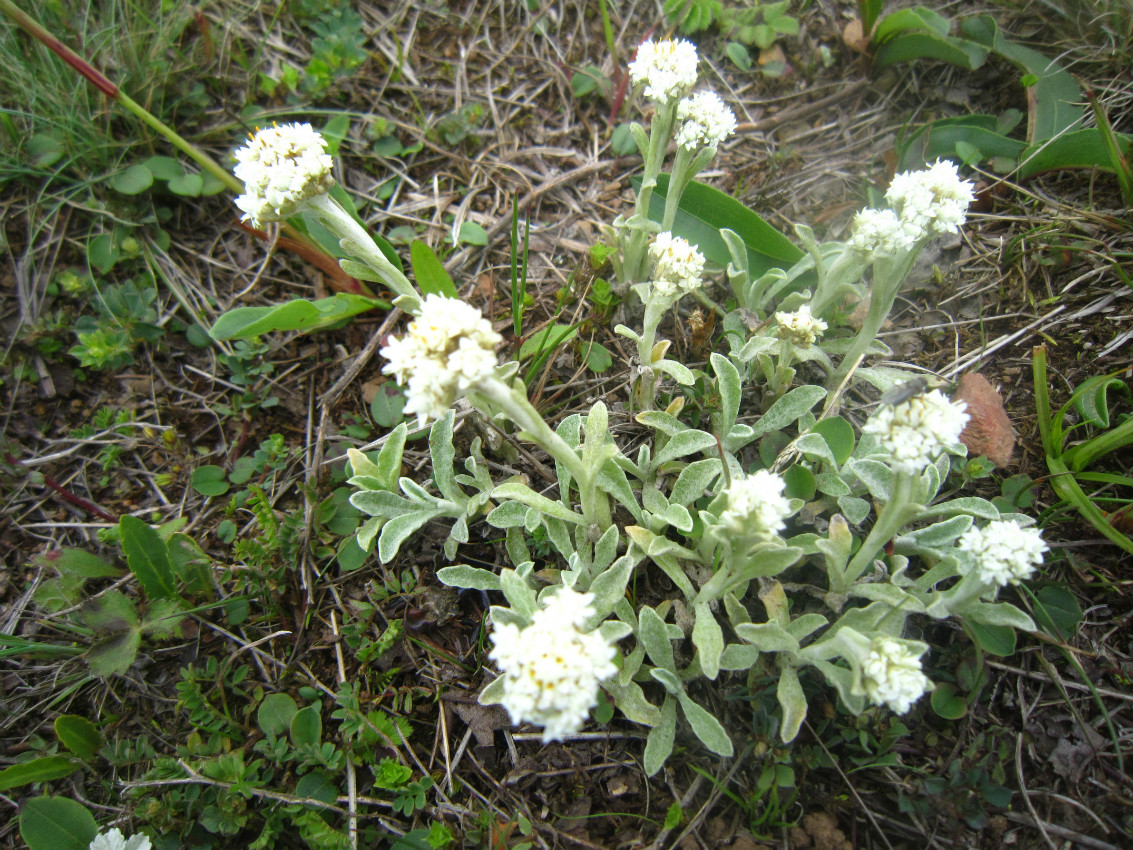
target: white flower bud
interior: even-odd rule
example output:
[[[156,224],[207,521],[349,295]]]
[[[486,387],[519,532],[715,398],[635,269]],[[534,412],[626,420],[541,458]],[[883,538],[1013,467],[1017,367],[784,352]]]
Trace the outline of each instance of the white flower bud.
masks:
[[[826,322],[812,316],[810,305],[803,305],[796,311],[791,313],[783,312],[775,312],[775,319],[778,326],[778,336],[789,340],[801,347],[808,347],[821,337],[828,326]]]
[[[655,291],[663,297],[674,301],[685,295],[702,287],[702,277],[705,260],[704,255],[683,238],[675,237],[670,232],[663,232],[656,235],[648,251],[655,264],[652,279],[652,285]]]
[[[1049,548],[1041,538],[1041,531],[1035,528],[1024,528],[1014,521],[992,521],[984,528],[972,527],[959,537],[958,548],[970,554],[975,558],[977,575],[985,584],[998,586],[1015,585],[1031,577],[1036,567],[1042,563],[1044,554]]]
[[[862,663],[862,685],[868,698],[877,705],[888,705],[895,713],[904,714],[927,691],[932,688],[932,683],[922,672],[919,657],[923,652],[914,653],[908,648],[909,642],[883,636],[875,638],[871,643],[870,651]]]
[[[900,173],[895,176],[886,194],[886,200],[898,213],[902,221],[925,233],[944,234],[957,232],[966,220],[966,212],[974,197],[974,183],[959,180],[956,164],[946,160],[939,160],[926,170]]]
[[[737,125],[734,113],[717,94],[711,91],[700,91],[684,99],[677,106],[677,120],[681,122],[676,134],[676,144],[692,153],[704,148],[715,148],[735,131]]]
[[[938,390],[933,391],[896,405],[883,404],[875,412],[863,428],[863,433],[876,435],[881,446],[890,457],[889,465],[896,471],[907,473],[919,473],[945,449],[957,443],[969,419],[964,402],[952,402]]]
[[[785,483],[781,477],[766,470],[760,470],[751,475],[734,478],[727,490],[727,507],[721,514],[721,523],[735,534],[748,536],[757,534],[773,535],[785,528],[785,520],[792,512],[790,502],[783,494]]]
[[[543,742],[557,740],[578,731],[597,702],[599,683],[618,672],[614,660],[617,650],[597,631],[581,632],[594,613],[592,596],[561,586],[532,617],[531,624],[522,629],[512,623],[496,626],[492,634],[493,648],[489,656],[499,667],[503,681],[503,703],[514,723],[529,722],[543,726]]]
[[[660,104],[665,104],[681,98],[690,91],[697,81],[697,67],[699,60],[695,46],[686,40],[666,40],[655,41],[649,40],[639,45],[635,60],[629,64],[630,77],[635,85],[643,85],[646,97]]]
[[[296,123],[262,129],[249,138],[248,144],[234,152],[237,163],[233,170],[236,177],[245,182],[245,193],[235,198],[235,203],[246,214],[242,217],[257,227],[269,222],[283,220],[295,214],[305,202],[328,191],[335,184],[330,172],[334,161],[326,151],[326,140],[308,124]]]

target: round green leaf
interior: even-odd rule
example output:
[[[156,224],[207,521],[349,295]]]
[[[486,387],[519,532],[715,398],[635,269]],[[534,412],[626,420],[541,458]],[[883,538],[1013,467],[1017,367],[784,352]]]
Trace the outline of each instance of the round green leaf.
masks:
[[[182,177],[185,172],[181,162],[171,157],[160,155],[155,155],[146,160],[143,164],[151,173],[155,179],[167,181]]]
[[[297,703],[290,695],[283,693],[268,694],[261,703],[257,711],[257,722],[264,734],[277,737],[290,729],[292,722],[298,711]]]
[[[840,417],[831,417],[817,421],[809,430],[822,436],[827,443],[839,466],[843,465],[852,455],[854,448],[854,434],[853,427],[844,419]]]
[[[221,179],[210,172],[206,171],[201,173],[202,183],[201,196],[210,196],[218,194],[224,191],[228,188],[227,184]]]
[[[27,152],[35,166],[41,168],[48,168],[64,156],[65,150],[62,142],[58,137],[40,133],[32,136],[28,141]]]
[[[937,715],[945,719],[954,720],[964,717],[967,712],[967,701],[957,693],[956,687],[948,683],[941,683],[933,690],[930,701],[932,708]]]
[[[194,470],[191,479],[191,486],[202,495],[210,497],[222,496],[229,490],[230,486],[223,468],[216,465],[204,465]]]
[[[753,62],[750,54],[746,46],[739,42],[733,42],[726,43],[725,50],[726,54],[731,61],[742,71],[749,71],[752,67]]]
[[[23,804],[19,819],[20,834],[30,850],[85,850],[98,833],[97,824],[92,814],[81,804],[71,799],[45,796],[29,800]]]
[[[150,188],[154,181],[154,174],[144,165],[134,164],[112,176],[109,181],[110,187],[122,194],[131,195],[136,195]]]
[[[403,411],[406,401],[405,397],[396,386],[384,384],[378,390],[371,402],[370,410],[374,420],[378,425],[384,428],[392,428],[401,422],[403,418]]]
[[[201,174],[187,174],[168,181],[168,187],[171,192],[178,195],[188,197],[196,197],[200,196],[203,190],[204,182]]]
[[[1075,596],[1066,586],[1050,585],[1041,589],[1037,594],[1034,609],[1036,621],[1041,628],[1059,640],[1066,641],[1074,636],[1083,618],[1082,610]]]
[[[627,122],[618,125],[612,133],[610,142],[612,152],[618,156],[626,156],[631,155],[637,152],[637,144],[634,138],[632,130],[632,124]]]
[[[325,775],[316,771],[303,775],[296,784],[295,793],[298,796],[313,799],[329,804],[334,803],[338,795],[338,789]]]
[[[62,715],[55,720],[54,726],[56,734],[60,741],[69,750],[82,758],[87,759],[93,758],[97,754],[103,743],[102,735],[94,724],[86,718],[76,715]]]
[[[1014,653],[1016,645],[1016,633],[1014,627],[991,625],[966,620],[966,625],[972,637],[985,652],[1000,657],[1007,657]]]
[[[795,465],[783,472],[783,478],[786,483],[786,492],[789,497],[809,500],[814,497],[816,490],[816,480],[814,474],[808,469],[801,465]]]
[[[110,234],[101,234],[92,238],[88,244],[87,252],[90,265],[100,272],[104,274],[110,271],[116,263],[120,255],[119,249]]]
[[[320,743],[322,731],[322,724],[319,706],[315,705],[309,705],[295,713],[291,720],[290,727],[290,734],[292,742],[295,746],[308,745],[316,746]]]
[[[486,246],[488,243],[488,234],[484,227],[475,222],[467,221],[461,224],[459,232],[459,242],[476,246]]]

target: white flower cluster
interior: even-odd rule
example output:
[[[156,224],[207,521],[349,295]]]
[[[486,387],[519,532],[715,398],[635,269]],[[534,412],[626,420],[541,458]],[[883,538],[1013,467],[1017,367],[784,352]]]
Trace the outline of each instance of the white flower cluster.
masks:
[[[924,693],[932,688],[932,683],[922,672],[918,653],[911,652],[904,643],[892,638],[881,636],[871,642],[870,651],[862,663],[862,685],[868,698],[877,705],[887,705],[898,714],[904,714]]]
[[[969,419],[964,402],[952,402],[938,389],[896,405],[881,405],[863,428],[863,433],[876,435],[881,446],[889,456],[891,469],[905,473],[919,473],[947,447],[957,443]]]
[[[466,393],[480,381],[492,375],[497,363],[495,347],[502,339],[478,310],[462,301],[430,293],[421,306],[420,315],[410,323],[405,337],[391,339],[380,355],[389,361],[383,369],[385,374],[393,374],[407,391],[406,413],[416,413],[419,425],[443,415],[461,394]]]
[[[492,634],[494,646],[489,656],[499,666],[503,679],[503,703],[514,723],[529,722],[543,726],[543,742],[558,740],[579,730],[597,701],[599,683],[618,672],[614,660],[617,651],[598,631],[586,632],[580,631],[594,614],[592,595],[561,587],[532,618],[531,624],[522,629],[513,624],[497,625]]]
[[[677,120],[681,122],[676,134],[676,144],[692,153],[702,148],[715,148],[735,131],[737,125],[734,113],[717,94],[711,91],[701,91],[683,99],[677,106]]]
[[[868,208],[857,213],[853,221],[849,245],[859,251],[871,260],[879,256],[892,256],[902,251],[911,249],[923,234],[921,230],[905,221],[890,209],[879,210]]]
[[[789,340],[800,347],[808,347],[821,337],[828,326],[826,322],[813,316],[809,305],[803,305],[793,313],[781,312],[775,312],[775,319],[778,326],[778,336]]]
[[[790,502],[783,494],[785,483],[781,477],[766,470],[760,470],[751,475],[734,477],[727,491],[727,507],[721,515],[721,523],[734,533],[743,535],[779,533],[785,526],[785,520],[792,512]]]
[[[702,253],[681,237],[675,237],[669,232],[663,232],[656,235],[648,251],[655,264],[652,279],[653,290],[666,299],[675,300],[701,287],[705,259]]]
[[[245,183],[245,193],[235,199],[236,205],[246,214],[242,217],[258,227],[268,222],[283,220],[295,214],[304,202],[327,192],[335,184],[330,172],[334,161],[326,151],[326,140],[308,124],[295,123],[261,129],[249,138],[248,144],[234,152],[237,163],[233,170],[236,177]]]
[[[964,224],[968,207],[974,199],[974,183],[960,180],[956,164],[946,160],[938,160],[926,170],[900,173],[895,176],[886,194],[886,200],[898,213],[902,221],[916,228],[925,235],[955,233]]]
[[[1049,547],[1041,538],[1041,532],[1034,528],[1024,528],[1014,521],[993,521],[982,529],[975,527],[969,529],[959,538],[958,548],[975,556],[977,576],[988,585],[1005,586],[1009,584],[1016,584],[1029,578],[1043,561],[1043,556]]]
[[[684,97],[696,83],[699,58],[694,44],[682,39],[673,40],[665,39],[655,42],[649,39],[639,46],[634,60],[629,65],[630,78],[635,85],[643,85],[645,97],[660,104],[665,104]]]
[[[96,836],[89,844],[88,850],[151,850],[151,840],[143,834],[137,834],[125,839],[121,831],[116,827],[107,832]]]

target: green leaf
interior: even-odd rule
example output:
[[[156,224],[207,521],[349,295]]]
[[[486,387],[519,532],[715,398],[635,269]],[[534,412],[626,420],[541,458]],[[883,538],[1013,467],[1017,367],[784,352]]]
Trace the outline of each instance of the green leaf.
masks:
[[[1040,590],[1035,596],[1035,618],[1041,628],[1057,639],[1065,642],[1073,638],[1083,618],[1082,610],[1076,597],[1067,587],[1059,585],[1048,585]]]
[[[151,173],[155,179],[166,181],[181,177],[186,173],[180,161],[171,157],[159,155],[155,155],[146,160],[143,164]]]
[[[131,195],[136,195],[149,189],[154,181],[154,175],[148,168],[140,164],[134,164],[112,176],[108,181],[111,188],[122,194]]]
[[[339,790],[322,771],[313,771],[301,777],[295,785],[295,795],[320,801],[327,804],[333,804],[338,796]]]
[[[81,804],[71,799],[45,796],[27,800],[21,807],[19,819],[20,835],[30,850],[86,850],[98,833],[98,826],[92,814]]]
[[[654,665],[663,670],[675,674],[675,659],[672,646],[664,622],[652,607],[644,605],[639,614],[639,627],[637,635]]]
[[[609,369],[613,362],[612,355],[609,350],[602,345],[595,342],[591,341],[586,344],[583,359],[588,369],[593,372],[599,374]]]
[[[191,486],[200,494],[209,497],[223,496],[231,487],[223,468],[216,465],[204,465],[194,470],[191,477]]]
[[[117,262],[120,256],[120,250],[112,235],[103,233],[92,238],[88,244],[87,254],[90,264],[98,271],[103,274],[108,273]]]
[[[990,625],[968,620],[965,620],[965,624],[973,638],[985,652],[1000,657],[1008,657],[1014,653],[1016,646],[1016,634],[1015,629],[1009,626]]]
[[[824,388],[813,385],[805,385],[793,389],[777,400],[755,424],[753,428],[756,436],[782,429],[791,424],[807,413],[820,401],[826,397],[827,392]]]
[[[170,192],[177,195],[185,197],[200,197],[204,188],[204,179],[200,173],[189,174],[169,180],[167,185]]]
[[[899,167],[903,170],[918,170],[937,159],[952,157],[958,144],[968,144],[979,150],[985,160],[1000,158],[1016,162],[1027,147],[1026,143],[1008,138],[999,132],[998,120],[995,116],[978,114],[942,119],[920,128],[907,138],[899,142]]]
[[[690,429],[679,433],[671,437],[662,449],[656,453],[652,463],[655,467],[672,460],[697,452],[717,447],[716,437],[711,434],[701,431]]]
[[[725,757],[731,757],[734,753],[734,747],[723,726],[717,718],[689,697],[682,689],[677,698],[685,715],[693,731],[704,745],[712,752]]]
[[[455,449],[453,445],[453,423],[455,415],[454,411],[449,410],[431,426],[429,437],[430,455],[432,462],[433,478],[437,488],[446,499],[457,504],[464,504],[468,500],[457,484],[454,475],[453,464],[455,456]]]
[[[96,756],[103,743],[103,739],[98,727],[86,718],[76,715],[61,715],[54,721],[54,730],[61,743],[69,750],[81,758],[90,759]]]
[[[58,137],[43,133],[37,133],[30,137],[27,144],[27,153],[35,167],[43,169],[48,168],[64,156],[66,150],[64,144]]]
[[[659,771],[672,752],[675,739],[676,723],[676,700],[672,697],[667,695],[661,709],[661,722],[652,728],[648,735],[643,757],[643,767],[647,776],[653,776]]]
[[[404,408],[407,400],[405,395],[397,385],[391,382],[386,382],[377,388],[370,405],[370,412],[376,424],[384,428],[391,428],[403,422],[404,417]]]
[[[486,591],[495,591],[500,590],[500,578],[496,573],[480,568],[476,568],[462,564],[440,568],[437,572],[437,577],[443,584],[453,587]]]
[[[731,41],[725,44],[725,53],[732,62],[740,70],[745,72],[751,70],[753,62],[750,54],[746,46],[739,42]]]
[[[777,688],[777,696],[782,712],[782,718],[780,728],[780,738],[785,743],[789,743],[795,739],[807,713],[807,703],[796,671],[793,666],[788,665],[781,668],[779,682]]]
[[[552,500],[537,493],[527,486],[517,482],[510,482],[498,486],[491,492],[491,498],[496,501],[504,499],[513,499],[534,508],[542,513],[573,524],[580,524],[585,521],[583,516],[576,513],[558,501]]]
[[[316,746],[321,742],[322,728],[320,707],[316,704],[307,706],[297,711],[291,719],[289,728],[292,743],[296,746],[306,745],[311,746]]]
[[[136,658],[140,644],[140,630],[133,626],[110,636],[94,644],[86,653],[86,660],[92,675],[102,678],[123,674],[130,668]]]
[[[5,792],[11,789],[35,783],[46,782],[68,776],[80,767],[79,763],[67,756],[54,755],[37,758],[30,761],[15,764],[0,771],[0,792]]]
[[[925,31],[938,36],[947,36],[951,29],[951,21],[934,11],[920,6],[896,11],[888,15],[878,23],[873,34],[874,44],[882,44],[887,40],[909,31]]]
[[[1065,133],[1051,140],[1046,140],[1026,148],[1018,157],[1020,164],[1018,176],[1022,178],[1057,169],[1094,168],[1113,173],[1114,167],[1104,135],[1098,128],[1087,128]],[[1133,136],[1122,134],[1114,134],[1119,148],[1127,158],[1133,155]]]
[[[65,576],[74,576],[86,579],[119,577],[123,572],[92,553],[79,549],[60,549],[50,551],[34,560],[45,566],[50,566]]]
[[[129,569],[138,579],[147,596],[152,600],[178,597],[177,586],[168,555],[168,545],[161,537],[157,531],[136,517],[125,515],[119,519],[119,533]]]
[[[989,51],[978,43],[961,38],[942,36],[926,32],[905,32],[888,40],[878,48],[874,60],[877,68],[884,68],[897,63],[926,59],[934,59],[947,62],[963,69],[971,71],[980,68],[986,60]]]
[[[483,226],[475,222],[469,221],[465,221],[460,225],[458,236],[458,242],[465,244],[482,247],[487,246],[488,242],[488,232]]]
[[[378,552],[381,563],[386,564],[395,557],[402,543],[411,535],[432,519],[440,515],[441,511],[435,508],[427,508],[422,510],[412,511],[390,519],[382,528],[378,544]],[[364,510],[359,504],[352,499],[352,503]],[[357,497],[366,494],[356,494]]]
[[[976,602],[964,608],[961,613],[967,619],[987,626],[1004,627],[1029,631],[1034,631],[1036,627],[1030,616],[1012,604],[1003,602],[997,603],[988,603]]]
[[[238,307],[220,316],[210,331],[210,336],[217,340],[246,339],[274,331],[310,331],[330,327],[356,315],[382,306],[382,302],[356,294],[338,293],[333,296],[312,302],[302,299],[293,300],[281,305],[260,307]]]
[[[829,417],[818,421],[810,428],[808,432],[818,434],[823,437],[830,449],[838,466],[843,466],[852,455],[855,444],[854,430],[850,423],[841,417]]]
[[[265,696],[257,710],[257,723],[264,734],[270,737],[277,737],[290,730],[294,719],[299,710],[295,701],[291,696],[285,693],[275,693]]]
[[[930,699],[930,704],[934,712],[943,719],[954,720],[962,718],[967,714],[968,704],[966,699],[958,693],[956,687],[950,683],[938,683],[932,693]]]
[[[696,245],[710,262],[726,268],[731,257],[719,230],[727,227],[741,237],[748,250],[748,270],[754,280],[772,268],[789,268],[804,255],[789,239],[740,202],[719,190],[696,181],[690,181],[681,199],[671,232]],[[662,220],[669,176],[662,174],[650,199],[649,216],[657,221]],[[633,181],[636,191],[640,185],[640,178]]]
[[[421,240],[415,240],[410,244],[411,264],[418,287],[424,295],[437,294],[452,298],[458,297],[454,282],[431,247]]]
[[[697,650],[701,668],[705,676],[711,680],[715,680],[719,671],[720,658],[724,649],[724,637],[720,626],[707,603],[700,603],[695,608],[695,619],[692,635],[692,641]]]

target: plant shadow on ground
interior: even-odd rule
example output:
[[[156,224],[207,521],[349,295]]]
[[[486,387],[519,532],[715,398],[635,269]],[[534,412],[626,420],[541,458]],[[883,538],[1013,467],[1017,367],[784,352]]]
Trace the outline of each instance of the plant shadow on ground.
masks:
[[[6,171],[0,765],[69,754],[71,769],[36,788],[106,808],[200,846],[336,846],[326,824],[342,830],[353,810],[364,846],[1020,847],[1079,840],[1120,848],[1133,836],[1122,739],[1131,700],[1127,579],[1120,554],[1057,498],[1049,479],[1031,384],[1031,347],[1045,341],[1056,408],[1086,379],[1128,368],[1130,230],[1115,180],[1084,171],[982,185],[978,215],[960,239],[942,245],[906,290],[887,338],[895,357],[952,378],[977,367],[1000,388],[1020,440],[1012,465],[973,483],[991,499],[1011,474],[1037,482],[1029,490],[1055,552],[1044,581],[1067,587],[1086,614],[1079,629],[1022,639],[1016,655],[976,658],[944,629],[920,636],[936,647],[930,672],[953,701],[927,699],[903,717],[840,712],[833,693],[804,678],[812,719],[790,747],[778,743],[773,681],[724,679],[696,696],[722,720],[738,745],[732,760],[710,759],[692,738],[678,737],[677,759],[648,780],[640,771],[642,740],[628,724],[597,724],[568,744],[544,744],[475,700],[484,670],[486,599],[439,586],[434,573],[448,561],[428,536],[384,568],[349,551],[357,518],[344,502],[342,462],[322,463],[381,435],[398,418],[375,364],[326,405],[320,401],[383,319],[368,318],[320,337],[266,337],[259,348],[209,346],[198,331],[224,308],[276,302],[296,291],[322,294],[320,273],[236,227],[226,199],[167,192],[168,183],[135,195],[92,189],[92,203],[72,201],[65,189],[119,171],[119,160],[86,161],[76,175]],[[207,10],[195,29],[168,36],[172,56],[200,50],[227,87],[192,115],[194,132],[220,156],[255,121],[334,111],[350,117],[342,179],[393,240],[419,234],[438,247],[461,290],[505,331],[511,327],[507,227],[516,195],[532,221],[526,331],[556,321],[582,322],[577,337],[531,376],[548,418],[578,411],[595,398],[624,399],[628,351],[611,331],[615,305],[596,296],[589,252],[599,228],[625,206],[631,163],[606,148],[612,103],[571,93],[571,71],[596,65],[614,79],[599,16],[576,4],[545,5],[524,14],[487,2],[457,9],[355,7],[374,40],[365,59],[340,25],[313,24],[333,3],[304,3],[272,20]],[[785,65],[781,77],[737,70],[713,33],[701,40],[714,65],[714,82],[746,122],[705,179],[739,197],[784,231],[799,220],[838,236],[870,186],[884,186],[894,142],[911,114],[914,121],[1027,107],[1014,69],[992,63],[977,77],[940,64],[899,66],[877,76],[841,42],[851,3],[815,3],[798,14],[801,34],[778,41]],[[1119,130],[1130,132],[1128,49],[1104,25],[1059,16],[1056,3],[1036,17],[1000,7],[999,24],[1038,46],[1100,92]],[[130,554],[123,514],[165,527],[162,541],[179,594],[194,607],[174,637],[147,625],[162,592],[121,582]],[[475,527],[459,560],[487,568],[502,561],[503,542]],[[59,548],[99,553],[108,569],[56,580]],[[681,315],[670,332],[684,362],[704,360],[710,343]],[[84,650],[109,646],[116,675],[91,679]],[[95,750],[81,753],[67,716],[94,720]],[[622,51],[664,20],[620,21]],[[597,341],[613,355],[613,367],[596,373],[579,343]],[[1100,480],[1098,498],[1114,514],[1128,494]],[[541,481],[544,471],[522,454],[501,464]],[[1125,473],[1128,449],[1107,456],[1094,472]],[[645,599],[667,580],[645,573],[637,590]],[[429,456],[410,441],[405,462],[421,467]],[[13,806],[33,794],[29,785],[5,791]],[[138,658],[112,655],[138,634]],[[136,141],[139,128],[111,126],[105,132]],[[17,841],[15,818],[0,829],[0,843]],[[38,193],[64,199],[46,217]],[[102,337],[75,337],[82,316]]]

